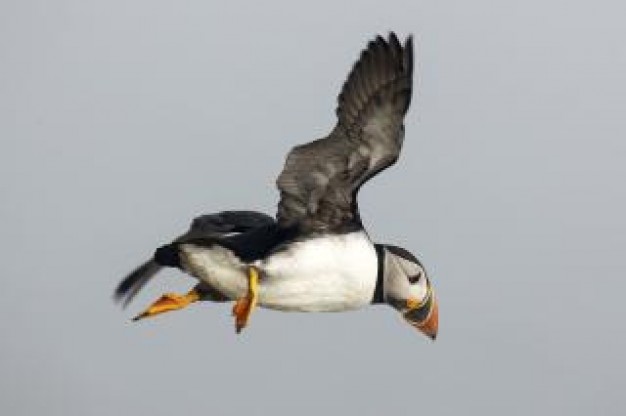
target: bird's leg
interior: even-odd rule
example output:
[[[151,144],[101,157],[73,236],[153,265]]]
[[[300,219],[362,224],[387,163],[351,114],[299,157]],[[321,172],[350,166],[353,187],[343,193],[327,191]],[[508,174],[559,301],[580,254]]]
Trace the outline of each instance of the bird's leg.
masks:
[[[181,309],[196,301],[200,300],[201,297],[199,292],[194,288],[185,295],[182,295],[174,293],[167,293],[163,295],[148,308],[143,312],[135,317],[132,321],[135,321],[167,312]]]
[[[242,329],[246,326],[251,315],[257,303],[258,297],[258,286],[259,274],[257,268],[253,266],[248,266],[248,291],[245,297],[238,299],[233,307],[233,314],[235,317],[235,322],[236,332],[240,333]]]

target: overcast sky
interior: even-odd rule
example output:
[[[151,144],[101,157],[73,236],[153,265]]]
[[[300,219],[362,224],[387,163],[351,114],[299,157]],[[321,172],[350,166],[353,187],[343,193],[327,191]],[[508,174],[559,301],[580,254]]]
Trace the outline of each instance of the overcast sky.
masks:
[[[0,415],[333,415],[466,415],[621,415],[625,411],[626,226],[626,58],[624,8],[621,1],[382,1],[248,2],[121,0],[96,1],[39,1],[0,2]],[[390,30],[416,37],[416,85],[401,162],[366,185],[359,198],[364,221],[375,240],[401,245],[417,254],[429,271],[440,300],[440,334],[435,344],[404,323],[392,309],[380,306],[343,314],[289,314],[259,309],[242,335],[235,336],[229,305],[204,304],[141,323],[130,323],[130,317],[166,291],[186,291],[194,281],[173,270],[163,274],[124,312],[111,302],[111,293],[120,278],[162,244],[185,229],[194,215],[238,207],[274,213],[277,195],[273,182],[290,147],[325,135],[333,125],[336,94],[365,42]]]

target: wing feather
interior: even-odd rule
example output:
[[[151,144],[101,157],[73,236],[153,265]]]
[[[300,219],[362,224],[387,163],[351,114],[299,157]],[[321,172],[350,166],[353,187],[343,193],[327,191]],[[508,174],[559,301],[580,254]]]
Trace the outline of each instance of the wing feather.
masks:
[[[276,181],[281,194],[277,217],[279,225],[289,227],[296,226],[305,234],[339,229],[346,227],[360,226],[356,201],[356,195],[361,185],[374,175],[395,162],[399,156],[404,135],[403,119],[410,105],[412,90],[413,62],[413,49],[412,38],[408,37],[403,47],[394,33],[390,33],[388,39],[378,36],[368,44],[353,67],[338,97],[337,124],[329,136],[306,144],[294,147],[288,155],[283,170]]]

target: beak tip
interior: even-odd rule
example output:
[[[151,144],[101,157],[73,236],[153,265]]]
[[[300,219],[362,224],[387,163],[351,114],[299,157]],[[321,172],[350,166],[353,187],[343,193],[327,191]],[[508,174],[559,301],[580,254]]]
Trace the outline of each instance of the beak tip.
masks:
[[[434,342],[436,340],[438,332],[438,325],[439,321],[438,316],[438,305],[435,299],[432,306],[432,307],[428,316],[423,321],[417,322],[412,322],[409,318],[409,323],[423,334],[429,338]],[[405,314],[405,320],[407,317]]]

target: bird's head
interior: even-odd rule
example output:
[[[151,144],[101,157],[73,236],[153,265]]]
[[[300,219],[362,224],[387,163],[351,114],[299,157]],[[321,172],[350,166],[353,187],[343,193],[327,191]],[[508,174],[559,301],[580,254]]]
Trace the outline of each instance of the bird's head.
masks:
[[[414,327],[432,339],[436,338],[438,327],[438,306],[433,287],[422,264],[408,251],[399,247],[388,245],[381,245],[382,249],[379,253],[382,262],[383,280],[383,300],[400,312],[405,320]]]

